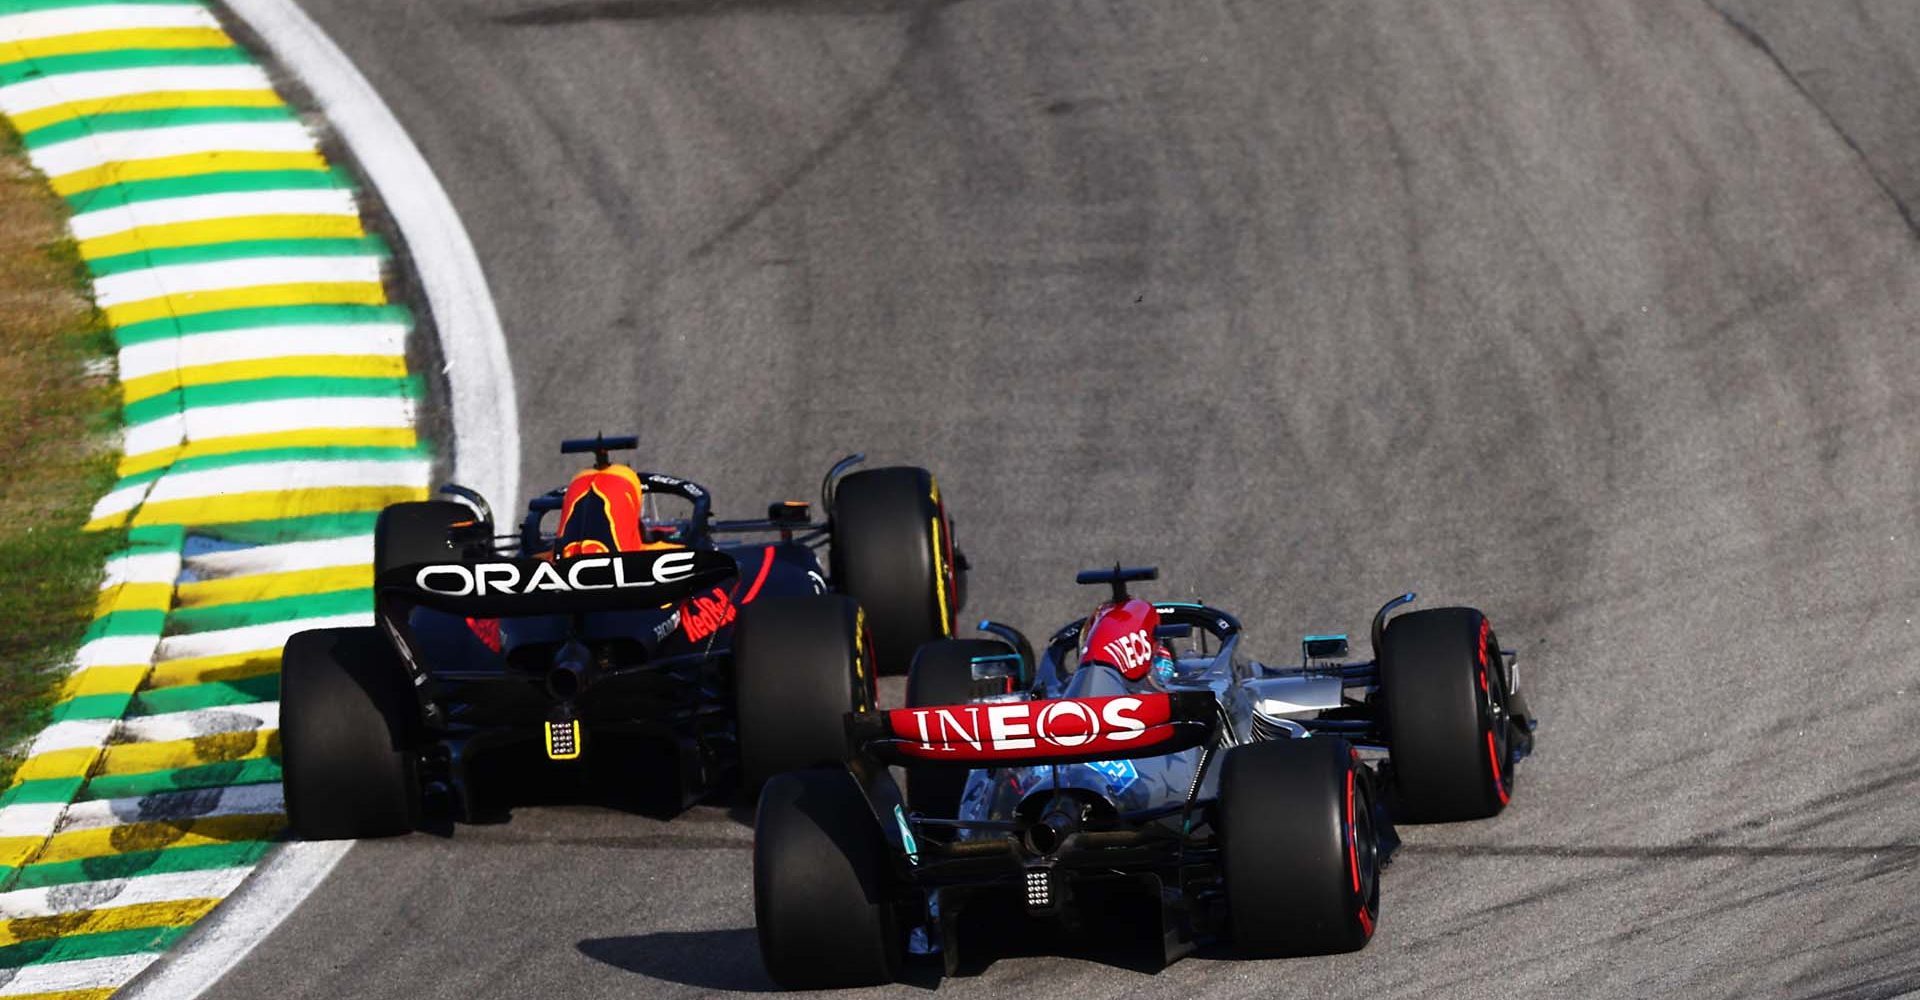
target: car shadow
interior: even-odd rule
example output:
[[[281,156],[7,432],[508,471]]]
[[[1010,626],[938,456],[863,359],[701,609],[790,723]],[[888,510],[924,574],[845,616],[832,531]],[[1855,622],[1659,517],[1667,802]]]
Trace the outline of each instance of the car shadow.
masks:
[[[758,993],[776,992],[778,988],[767,976],[760,961],[755,931],[751,927],[709,931],[657,932],[627,936],[585,939],[575,946],[582,955],[619,969],[656,979],[714,991]]]
[[[764,971],[753,927],[707,931],[667,932],[582,940],[575,947],[587,957],[622,970],[655,979],[718,992],[759,993],[780,992]],[[937,990],[941,977],[938,959],[910,959],[903,970],[900,985]]]

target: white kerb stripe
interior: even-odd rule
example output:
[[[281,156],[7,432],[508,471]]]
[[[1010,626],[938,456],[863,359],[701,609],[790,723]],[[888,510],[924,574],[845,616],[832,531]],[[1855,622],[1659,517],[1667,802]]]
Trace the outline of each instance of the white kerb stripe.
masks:
[[[143,953],[132,955],[30,965],[18,970],[0,989],[0,997],[23,996],[40,993],[52,993],[117,986],[133,978],[159,958],[160,953]]]
[[[11,116],[79,101],[97,100],[141,94],[215,90],[230,91],[271,90],[271,84],[262,68],[250,65],[161,67],[83,72],[36,78],[0,88],[0,110]]]
[[[118,666],[141,665],[150,663],[159,640],[159,635],[148,635],[111,636],[90,641],[82,645],[75,655],[74,664],[76,668],[83,669],[98,666]]]
[[[35,166],[49,177],[55,177],[112,163],[208,152],[314,152],[315,141],[297,121],[263,123],[187,125],[100,133],[31,150],[29,155]]]
[[[90,513],[90,520],[97,520],[132,510],[141,505],[157,480],[149,480],[130,486],[110,491],[97,501]]]
[[[130,457],[182,443],[185,438],[200,441],[235,436],[334,428],[410,428],[415,414],[415,401],[404,397],[320,397],[195,408],[128,428],[123,438],[123,453]]]
[[[101,584],[102,591],[124,583],[171,583],[178,577],[182,563],[181,556],[176,552],[134,552],[110,558],[105,565],[105,576]]]
[[[346,324],[327,326],[271,327],[192,335],[133,345],[122,349],[117,357],[121,381],[205,365],[301,356],[398,356],[404,353],[407,326],[396,324]]]
[[[419,458],[393,461],[347,460],[323,461],[290,461],[234,466],[191,472],[169,474],[161,478],[149,498],[149,503],[244,492],[297,490],[303,489],[425,485],[431,473],[431,462]]]
[[[374,624],[373,614],[360,613],[244,627],[233,629],[167,637],[161,641],[158,656],[161,661],[233,654],[278,652],[292,634],[309,629],[362,627]]]
[[[100,519],[134,509],[142,504],[242,493],[319,488],[397,486],[424,486],[430,474],[430,463],[418,460],[388,461],[353,460],[320,462],[271,462],[232,466],[195,472],[169,473],[156,480],[109,492],[93,507],[92,518]]]
[[[184,443],[185,423],[184,416],[178,412],[125,428],[122,432],[121,451],[127,459]]]
[[[196,4],[160,5],[127,4],[119,5],[80,6],[0,16],[0,43],[16,42],[107,30],[183,28],[216,28],[220,25],[206,9]]]
[[[119,273],[94,280],[96,304],[104,308],[174,295],[268,285],[302,283],[373,283],[381,281],[382,258],[375,256],[326,256],[241,258],[215,262],[164,266]]]
[[[285,813],[281,784],[274,782],[115,799],[78,802],[70,807],[60,829],[61,833],[157,820],[192,819],[242,815],[269,815]]]
[[[370,534],[340,538],[269,545],[197,555],[186,559],[187,566],[201,579],[229,578],[246,575],[300,571],[371,564],[374,552],[374,537]]]
[[[66,720],[50,724],[35,737],[28,752],[29,757],[57,751],[85,747],[103,746],[113,731],[116,720]]]
[[[0,893],[0,919],[34,918],[102,908],[224,897],[248,875],[248,866],[222,869],[158,874],[69,885],[42,887]]]
[[[116,735],[116,742],[165,742],[220,735],[225,733],[248,732],[279,728],[279,703],[270,701],[129,718],[122,721],[121,728]]]
[[[64,801],[16,804],[0,808],[0,837],[44,837],[52,834],[59,825],[67,805]]]
[[[332,215],[357,217],[357,208],[351,191],[343,188],[234,192],[142,201],[78,214],[69,221],[76,240],[88,240],[141,227],[238,217],[285,215]]]

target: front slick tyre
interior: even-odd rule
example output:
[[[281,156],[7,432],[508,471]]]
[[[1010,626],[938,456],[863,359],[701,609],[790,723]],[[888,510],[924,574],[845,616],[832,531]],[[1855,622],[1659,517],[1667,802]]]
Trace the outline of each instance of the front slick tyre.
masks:
[[[842,764],[846,757],[845,715],[871,702],[874,668],[859,606],[841,594],[761,598],[742,610],[733,638],[733,665],[743,786],[749,800],[771,776],[786,771]]]
[[[415,756],[409,739],[415,707],[400,660],[377,627],[307,630],[290,637],[283,652],[281,731],[284,796],[290,827],[306,840],[335,840],[393,836],[409,832],[416,827],[419,800]]]
[[[879,985],[897,980],[904,959],[906,931],[898,917],[891,887],[888,847],[871,810],[850,774],[837,769],[780,774],[766,784],[758,804],[753,845],[753,880],[756,926],[761,955],[769,976],[783,989],[823,989]]]
[[[974,658],[1006,655],[1008,646],[993,640],[971,639],[942,639],[923,645],[916,653],[908,673],[906,704],[909,708],[961,705],[971,702],[976,695],[973,668]],[[907,796],[909,809],[930,817],[956,819],[970,772],[967,768],[946,764],[933,764],[907,768]]]
[[[1488,619],[1477,609],[1457,607],[1422,610],[1402,615],[1387,623],[1379,653],[1381,694],[1392,767],[1397,818],[1424,823],[1490,818],[1503,810],[1511,794],[1516,753],[1508,726],[1506,669]]]
[[[880,666],[889,673],[904,672],[919,645],[950,635],[958,597],[951,531],[931,473],[918,467],[888,467],[854,472],[840,480],[833,491],[831,562],[836,588],[852,596],[868,611]]]
[[[1371,939],[1378,912],[1379,853],[1373,818],[1372,783],[1348,742],[1335,737],[1314,737],[1247,744],[1228,750],[1223,767],[1218,804],[1222,859],[1231,942],[1242,954],[1261,957],[1330,954],[1359,950]]]

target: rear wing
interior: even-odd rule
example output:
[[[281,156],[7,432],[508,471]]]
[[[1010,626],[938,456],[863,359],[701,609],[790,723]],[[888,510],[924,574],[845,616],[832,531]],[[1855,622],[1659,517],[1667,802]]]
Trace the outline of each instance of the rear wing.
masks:
[[[734,559],[715,551],[678,549],[658,552],[612,553],[550,560],[537,558],[494,558],[405,565],[389,569],[375,581],[377,603],[383,608],[416,606],[476,618],[584,613],[655,608],[680,603],[737,575]]]
[[[872,713],[850,713],[845,720],[852,752],[890,764],[950,764],[970,768],[1033,766],[1166,755],[1199,746],[1213,738],[1219,717],[1218,705],[1211,691],[1178,692],[908,708]]]

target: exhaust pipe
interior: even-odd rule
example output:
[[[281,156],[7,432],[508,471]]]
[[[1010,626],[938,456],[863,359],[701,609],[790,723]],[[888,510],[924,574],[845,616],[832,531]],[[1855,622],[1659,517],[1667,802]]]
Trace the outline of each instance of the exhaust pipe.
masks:
[[[1040,856],[1049,856],[1056,852],[1068,837],[1081,830],[1086,812],[1085,804],[1072,795],[1056,795],[1050,801],[1038,821],[1026,830],[1024,838],[1027,848]]]
[[[554,665],[547,671],[545,684],[549,693],[556,701],[569,702],[580,695],[591,683],[591,661],[588,649],[576,642],[569,642],[556,653]]]

